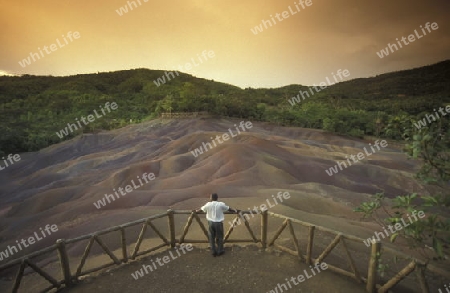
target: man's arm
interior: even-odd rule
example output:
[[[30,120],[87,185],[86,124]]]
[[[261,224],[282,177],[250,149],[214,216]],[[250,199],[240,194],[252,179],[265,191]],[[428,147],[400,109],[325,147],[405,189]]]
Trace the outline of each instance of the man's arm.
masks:
[[[229,207],[228,211],[236,213],[239,213],[239,210],[238,209],[234,209],[230,207]]]
[[[197,213],[203,213],[203,210],[202,209],[193,210]]]

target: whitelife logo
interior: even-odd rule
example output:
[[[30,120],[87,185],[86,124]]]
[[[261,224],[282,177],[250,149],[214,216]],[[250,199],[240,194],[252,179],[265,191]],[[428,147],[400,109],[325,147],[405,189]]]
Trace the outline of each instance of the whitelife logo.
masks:
[[[384,49],[383,49],[376,53],[380,59],[381,59],[390,54],[389,50],[393,53],[399,50],[399,47],[403,49],[402,43],[402,41],[405,46],[415,41],[417,36],[417,39],[423,38],[427,34],[424,28],[420,25],[423,35],[420,35],[416,28],[414,31],[415,34],[410,34],[407,38],[409,42],[406,41],[406,37],[402,36],[401,41],[397,38],[396,39],[398,46],[394,43],[395,44],[388,43],[388,46]],[[435,22],[434,21],[431,25],[429,21],[425,25],[426,30],[430,33],[431,33],[431,28],[432,30],[436,30],[439,28],[437,23]]]
[[[447,284],[444,284],[444,289],[446,290],[445,292],[441,290],[443,289],[439,288],[438,290],[439,292],[437,293],[450,293],[450,282],[447,286]]]
[[[201,146],[193,151],[191,151],[192,155],[195,157],[197,157],[204,152],[206,152],[214,147],[211,145],[212,144],[207,142],[207,143],[203,142]],[[230,139],[230,137],[227,132],[221,135],[223,136],[222,137],[223,141],[220,140],[220,136],[218,134],[214,140],[211,136],[212,141],[211,141],[214,145],[215,148],[217,146],[215,141],[217,140],[219,144],[221,144],[226,141]],[[241,121],[239,125],[239,126],[244,132],[248,129],[252,128],[253,124],[249,121],[245,122],[245,126],[243,121]],[[234,125],[236,129],[237,133],[238,134],[234,135],[231,129],[228,129],[230,134],[231,134],[231,137],[235,137],[239,135],[241,133],[238,127],[235,123]]]
[[[269,209],[267,208],[271,208],[281,203],[283,203],[283,198],[286,200],[290,198],[290,193],[286,191],[286,192],[282,193],[281,191],[277,193],[277,196],[273,195],[272,194],[273,204],[274,202],[273,206],[269,200],[270,199],[266,199],[267,205],[263,203],[259,206],[259,210],[258,211],[258,206],[254,205],[253,209],[249,208],[248,207],[249,214],[242,214],[242,210],[239,214],[239,218],[236,218],[232,221],[228,221],[229,225],[234,227],[239,225],[244,221],[241,221],[241,217],[248,221],[251,217],[248,215],[251,214],[252,218],[261,211],[264,211]],[[276,196],[279,200],[277,202]]]
[[[332,175],[339,173],[338,166],[341,171],[344,169],[342,167],[346,168],[350,166],[352,165],[350,158],[352,159],[354,163],[356,163],[366,158],[363,152],[359,152],[356,156],[351,154],[349,159],[347,154],[345,157],[349,166],[345,165],[345,161],[337,162],[337,165],[326,170],[324,171],[330,176],[334,176]],[[386,140],[382,140],[380,143],[378,139],[374,144],[374,145],[380,152],[380,145],[384,148],[388,146],[388,144]],[[370,156],[376,152],[376,151],[370,142],[369,145],[373,153],[368,152],[365,146],[364,148],[363,148],[366,155]]]
[[[169,72],[166,71],[165,74],[153,81],[155,85],[158,87],[170,81],[175,78],[175,74],[176,76],[179,76],[179,71],[189,71],[193,69],[193,67],[192,66],[198,67],[201,64],[208,61],[208,57],[211,59],[215,57],[215,52],[213,50],[206,51],[205,49],[202,53],[201,56],[199,54],[197,54],[197,58],[200,63],[200,64],[196,63],[196,60],[193,58],[190,59],[192,62],[188,62],[186,63],[183,68],[183,65],[180,65],[178,66],[179,71],[169,71]],[[166,78],[167,78],[167,81],[166,81]]]
[[[412,214],[413,219],[414,217],[414,222],[411,218],[409,214],[407,214],[407,216],[409,221],[408,225],[402,217],[401,222],[396,223],[392,226],[391,224],[387,227],[392,234],[393,234],[399,231],[413,223],[417,221],[418,221],[417,215],[420,219],[421,219],[425,217],[425,213],[422,211],[416,212],[418,211],[413,211]],[[383,232],[375,232],[373,237],[366,239],[368,240],[363,240],[364,244],[368,247],[369,247],[371,243],[375,243],[380,241],[382,236],[383,240],[384,238],[389,236],[389,233],[385,227],[383,227],[384,233],[383,235]]]
[[[125,193],[123,188],[121,187],[118,188],[118,191],[115,190],[117,189],[113,189],[116,198],[114,196],[113,194],[105,194],[103,198],[95,203],[93,203],[96,208],[99,209],[107,205],[107,201],[109,204],[117,198],[118,200],[120,197],[119,193],[123,196],[127,195],[127,193],[130,193],[135,190],[143,186],[144,184],[141,179],[145,180],[145,184],[149,183],[149,179],[151,181],[155,179],[155,174],[153,173],[144,173],[141,177],[137,176],[138,182],[139,180],[140,185],[136,185],[133,178],[133,180],[131,180],[132,185],[130,184],[125,186]]]
[[[149,2],[149,0],[136,0],[136,1],[127,1],[127,4],[123,6],[116,10],[117,14],[120,16],[122,16],[130,11],[134,10],[134,9],[139,7],[143,5],[141,1],[142,1],[145,3]],[[138,3],[139,3],[139,5],[137,4]]]
[[[81,37],[79,32],[77,32],[77,31],[73,33],[69,31],[66,36],[62,35],[63,39],[62,43],[59,38],[57,39],[56,40],[56,45],[55,43],[50,45],[51,46],[44,46],[42,50],[39,46],[38,49],[39,53],[36,53],[30,52],[28,58],[24,59],[21,61],[19,61],[20,66],[24,68],[25,67],[29,65],[31,65],[32,61],[35,62],[46,56],[44,52],[48,55],[49,55],[53,52],[57,51],[59,49],[64,47],[69,44],[68,38],[69,39],[71,44],[74,40],[80,39],[79,38]]]
[[[435,108],[433,114],[427,114],[424,116],[426,117],[421,120],[417,121],[417,123],[414,123],[414,125],[419,131],[422,127],[426,127],[427,125],[427,121],[428,119],[428,123],[435,122],[441,118],[441,116],[437,112]],[[445,106],[445,110],[447,113],[444,112],[444,108],[440,107],[439,110],[442,116],[446,116],[448,112],[449,115],[450,113],[450,105]],[[433,121],[431,120],[432,118],[433,120]]]
[[[316,83],[315,85],[314,83],[312,87],[309,87],[309,91],[311,94],[311,96],[327,88],[327,87],[344,80],[344,78],[346,78],[350,76],[350,74],[349,70],[345,69],[344,70],[340,69],[336,72],[335,76],[334,72],[331,73],[333,77],[334,81],[334,83],[330,80],[328,76],[326,78],[326,82],[323,82],[325,81],[319,83],[320,89],[318,89]],[[308,91],[304,91],[300,90],[298,94],[287,101],[291,104],[291,107],[305,99],[310,97],[310,93],[309,95]],[[337,75],[340,79],[339,81],[336,77],[336,75]],[[314,88],[315,92],[313,92],[312,88]],[[300,97],[301,95],[302,99]]]
[[[9,154],[5,160],[5,157],[2,157],[3,162],[4,162],[5,167],[2,167],[1,162],[0,165],[0,171],[5,169],[11,165],[13,165],[15,161],[16,162],[17,162],[21,160],[21,158],[19,154],[14,154],[16,155]],[[9,164],[8,165],[8,160],[11,163]],[[14,162],[13,160],[14,158]]]
[[[61,139],[65,136],[69,135],[69,133],[72,133],[80,128],[83,128],[80,122],[77,117],[76,120],[78,126],[77,125],[68,123],[66,127],[58,132],[56,132],[57,136]],[[107,115],[106,114],[111,112],[111,110],[116,110],[118,107],[117,103],[113,102],[114,103],[106,102],[104,107],[108,110],[105,113],[105,109],[101,106],[99,106],[103,115]],[[86,122],[86,118],[87,117],[81,116],[81,121],[85,124],[83,125],[88,125],[89,123],[94,122],[96,118],[100,118],[104,116],[98,114],[96,110],[94,110],[95,118],[93,114],[88,115],[87,120],[90,122]]]
[[[310,269],[311,276],[305,268],[304,273],[297,276],[293,276],[289,279],[285,278],[286,282],[282,283],[278,283],[276,287],[273,289],[267,292],[268,293],[281,293],[288,290],[293,288],[292,284],[293,285],[296,286],[305,281],[315,276],[323,271],[328,269],[328,267],[327,263],[323,262],[321,263],[317,263],[313,266],[315,267],[310,266],[309,265]],[[290,283],[292,282],[293,284]]]
[[[170,258],[167,254],[161,258],[157,256],[156,261],[160,267],[164,266],[164,264],[167,264],[181,256],[186,254],[188,252],[193,250],[193,248],[192,244],[186,244],[182,243],[179,248],[175,248],[177,256],[175,256],[170,250],[169,252]],[[155,261],[151,260],[151,265],[146,265],[144,264],[140,270],[135,271],[135,273],[131,273],[132,278],[136,280],[137,280],[150,272],[152,272],[158,268],[156,265]],[[180,250],[184,253],[182,255],[179,250]]]
[[[285,19],[286,19],[302,11],[302,9],[304,10],[308,7],[312,5],[312,0],[308,0],[304,1],[303,0],[299,0],[298,3],[294,1],[295,7],[297,9],[293,9],[290,5],[288,8],[289,11],[284,11],[280,14],[281,13],[276,13],[275,16],[278,21],[281,22]],[[255,35],[264,31],[264,29],[268,29],[270,27],[277,24],[277,22],[273,16],[274,15],[270,15],[271,20],[262,20],[261,24],[251,29],[251,32]]]
[[[42,237],[39,236],[38,232],[34,232],[33,236],[35,237],[31,236],[26,239],[16,240],[16,245],[10,246],[8,245],[7,249],[4,251],[0,251],[0,261],[7,258],[15,253],[17,253],[23,249],[22,246],[26,248],[35,243],[49,236],[53,233],[58,231],[58,228],[56,224],[51,225],[47,224],[44,229],[41,227],[39,228],[41,233]]]

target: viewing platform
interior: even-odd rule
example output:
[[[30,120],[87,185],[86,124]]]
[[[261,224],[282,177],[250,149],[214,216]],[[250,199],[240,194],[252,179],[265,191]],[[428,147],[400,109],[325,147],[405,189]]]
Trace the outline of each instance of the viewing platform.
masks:
[[[450,272],[406,255],[378,242],[367,248],[363,243],[363,239],[292,218],[266,211],[257,213],[243,212],[242,216],[228,213],[224,222],[225,234],[225,254],[214,258],[208,249],[208,238],[204,214],[183,210],[170,210],[159,214],[72,239],[58,241],[53,245],[0,266],[0,292],[7,292],[70,292],[150,292],[315,292],[398,292],[436,292],[444,282],[450,280]],[[377,269],[381,259],[383,265],[389,264],[390,270],[382,277]]]
[[[254,245],[242,246],[233,245],[226,246],[224,255],[213,258],[207,246],[201,247],[196,246],[193,250],[163,266],[135,280],[131,274],[141,269],[143,265],[149,264],[157,257],[162,257],[168,254],[163,252],[143,258],[138,261],[117,268],[93,278],[89,277],[73,288],[64,289],[60,292],[106,292],[212,292],[225,293],[234,292],[238,293],[251,292],[314,292],[365,293],[365,286],[326,270],[313,276],[306,264],[300,263],[286,253],[266,252]],[[311,279],[306,279],[299,284],[297,275],[304,274],[305,269]],[[290,279],[294,276],[296,284],[290,280],[291,290],[285,279]],[[288,289],[283,291],[274,288]]]

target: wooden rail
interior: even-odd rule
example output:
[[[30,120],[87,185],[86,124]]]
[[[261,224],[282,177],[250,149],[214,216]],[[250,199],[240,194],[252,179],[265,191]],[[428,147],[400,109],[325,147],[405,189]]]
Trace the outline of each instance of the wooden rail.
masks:
[[[160,118],[167,119],[181,119],[200,118],[210,118],[211,116],[212,115],[207,112],[203,111],[199,112],[173,112],[161,113]]]
[[[443,277],[450,281],[450,273],[433,265],[429,264],[405,254],[394,250],[386,246],[383,249],[410,261],[403,269],[390,279],[383,285],[377,284],[378,273],[377,269],[382,247],[382,243],[378,242],[372,243],[368,267],[367,268],[367,278],[363,277],[356,267],[355,262],[350,252],[346,243],[350,241],[362,243],[363,239],[350,235],[345,235],[337,231],[274,213],[268,212],[271,217],[285,219],[267,246],[272,246],[298,257],[308,264],[322,262],[341,242],[352,271],[350,272],[338,267],[328,264],[328,268],[335,272],[354,279],[358,282],[362,282],[366,283],[366,291],[372,293],[376,292],[381,293],[387,292],[413,272],[416,272],[416,278],[420,286],[420,292],[429,293],[429,286],[424,274],[427,271]],[[315,231],[317,230],[330,233],[335,235],[335,237],[316,259],[312,258],[312,251],[314,240]],[[302,255],[298,246],[298,242],[292,226],[293,223],[308,227],[309,231],[307,241],[306,254]],[[280,245],[275,244],[275,242],[287,226],[289,226],[292,239],[295,243],[296,251]],[[265,221],[266,226],[267,228],[267,221]]]
[[[169,210],[164,213],[116,226],[68,240],[58,239],[54,245],[14,260],[0,266],[0,273],[19,265],[12,288],[9,292],[17,293],[19,289],[25,274],[25,269],[29,268],[49,282],[50,286],[40,292],[46,292],[63,286],[70,287],[76,285],[80,277],[113,266],[127,262],[165,247],[168,249],[176,247],[176,243],[208,243],[208,232],[199,216],[195,211],[185,210]],[[426,271],[450,279],[450,273],[435,266],[427,264],[409,256],[386,247],[384,249],[394,253],[398,256],[409,259],[409,264],[384,284],[377,284],[378,273],[377,268],[382,244],[378,242],[371,245],[369,262],[367,266],[367,278],[363,277],[356,265],[348,246],[349,240],[363,245],[363,239],[292,218],[266,211],[257,212],[261,216],[260,227],[260,238],[255,234],[245,216],[251,212],[244,211],[233,219],[232,224],[224,236],[224,243],[259,243],[264,248],[274,247],[297,257],[298,261],[308,264],[323,262],[338,245],[342,246],[351,271],[327,263],[330,270],[353,279],[357,282],[366,284],[366,291],[371,293],[376,292],[387,292],[414,271],[422,292],[429,293],[429,288],[425,275]],[[33,259],[48,253],[57,253],[62,278],[58,279],[40,268]],[[86,261],[90,255],[91,249],[94,243],[98,244],[103,252],[111,259],[110,263],[100,265],[84,271]],[[71,272],[70,259],[66,245],[88,240],[87,244],[75,271]],[[334,239],[328,245],[315,259],[312,255],[316,231],[326,232],[335,235]],[[120,237],[120,248],[121,256],[115,255],[101,238],[101,236],[118,232]],[[145,239],[145,232],[150,228],[163,243],[155,244],[146,250],[141,251],[141,245]],[[142,225],[132,251],[128,251],[126,229]],[[235,228],[242,221],[251,238],[245,239],[229,239]],[[300,225],[308,228],[306,247],[302,248],[295,232],[294,225]],[[268,242],[268,233],[269,217],[283,219],[282,224]],[[175,215],[190,215],[178,239],[176,236]],[[287,227],[295,250],[276,243],[282,233]],[[203,239],[185,239],[189,231],[195,221],[205,236]],[[168,225],[168,235],[164,235],[155,225],[153,221],[167,217]]]

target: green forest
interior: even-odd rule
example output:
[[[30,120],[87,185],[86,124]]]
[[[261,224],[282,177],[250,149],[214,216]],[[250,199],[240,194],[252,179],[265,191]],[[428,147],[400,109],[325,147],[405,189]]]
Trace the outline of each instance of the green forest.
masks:
[[[199,78],[183,73],[158,87],[153,81],[164,75],[165,71],[141,69],[62,77],[25,75],[0,77],[0,155],[38,150],[80,134],[112,129],[156,118],[163,112],[188,112],[207,111],[215,117],[231,117],[270,122],[280,125],[314,128],[356,137],[373,136],[398,140],[404,139],[406,129],[411,129],[414,122],[437,109],[450,104],[450,59],[436,64],[415,69],[384,74],[375,77],[355,79],[333,85],[293,105],[287,101],[301,92],[308,90],[308,86],[292,85],[278,88],[244,89],[227,84]],[[77,119],[90,114],[108,101],[117,103],[119,108],[62,139],[55,134]],[[439,120],[441,131],[449,132],[450,115]]]

